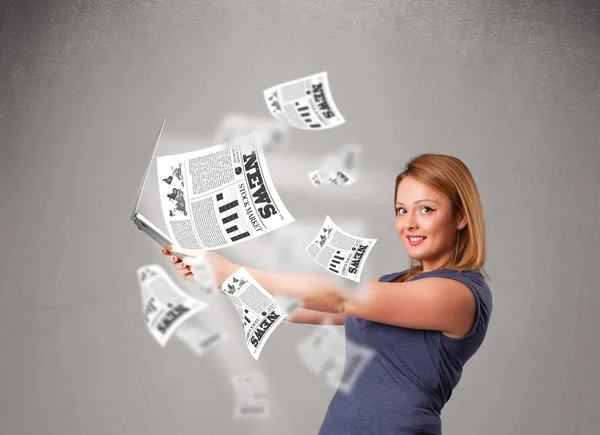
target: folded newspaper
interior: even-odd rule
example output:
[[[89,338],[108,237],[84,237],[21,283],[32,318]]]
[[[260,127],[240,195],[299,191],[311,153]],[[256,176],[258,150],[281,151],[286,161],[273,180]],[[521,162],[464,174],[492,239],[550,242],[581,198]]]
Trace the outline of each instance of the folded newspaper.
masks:
[[[320,231],[311,243],[307,246],[306,250],[310,257],[318,264],[325,269],[336,275],[352,280],[356,282],[360,282],[361,273],[367,258],[377,240],[354,236],[342,230],[331,220],[329,216],[327,216]]]
[[[240,268],[223,283],[222,288],[236,309],[243,325],[246,344],[252,356],[257,360],[269,337],[286,316],[285,311],[269,293],[249,274],[245,268]]]
[[[182,248],[197,250],[211,250],[233,245],[256,237],[291,223],[294,219],[283,204],[272,181],[267,167],[258,131],[222,144],[196,151],[156,158],[162,211],[171,238]]]
[[[264,98],[270,112],[278,120],[285,121],[294,127],[301,129],[314,130],[320,130],[332,128],[343,124],[345,120],[337,108],[332,96],[328,80],[327,71],[290,81],[269,88],[264,91]]]
[[[207,304],[192,298],[185,293],[177,286],[160,266],[154,264],[141,267],[136,271],[141,290],[143,316],[147,327],[152,335],[160,345],[164,347],[178,327],[189,318],[205,308]]]

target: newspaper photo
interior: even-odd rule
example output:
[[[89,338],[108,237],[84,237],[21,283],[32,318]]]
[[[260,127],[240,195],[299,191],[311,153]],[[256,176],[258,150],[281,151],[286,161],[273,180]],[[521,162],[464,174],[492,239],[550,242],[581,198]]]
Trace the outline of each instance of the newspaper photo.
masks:
[[[367,258],[377,240],[358,237],[345,232],[335,225],[335,224],[327,215],[321,229],[313,241],[307,246],[306,251],[315,262],[325,269],[339,276],[352,280],[356,282],[360,282],[361,273]]]
[[[338,186],[345,187],[357,181],[357,174],[358,160],[361,149],[358,145],[349,145],[336,152],[327,155],[321,164],[318,170],[313,171],[308,174],[310,180],[313,186],[318,186],[324,183],[330,183]]]
[[[264,98],[270,112],[277,120],[284,121],[296,128],[310,130],[320,130],[332,128],[343,124],[345,120],[337,108],[333,99],[328,80],[327,71],[320,73],[294,80],[264,90]]]
[[[345,393],[349,393],[366,365],[376,355],[374,350],[357,344],[349,340],[345,340],[343,329],[328,325],[322,325],[314,330],[307,338],[297,345],[296,349],[303,363],[313,375],[321,379],[329,386],[340,390]]]
[[[284,319],[286,314],[273,297],[249,274],[245,268],[240,268],[223,282],[222,289],[236,309],[243,325],[244,335],[246,344],[252,356],[257,360],[268,339],[273,332]]]
[[[242,136],[258,131],[263,151],[268,152],[275,152],[289,147],[290,143],[290,127],[287,123],[271,118],[254,117],[232,113],[226,115],[218,127],[215,134],[213,143],[221,144]]]
[[[179,247],[195,250],[211,250],[233,245],[264,234],[294,221],[279,196],[272,181],[267,167],[258,132],[254,132],[222,144],[196,151],[156,158],[162,212],[170,235]]]
[[[175,331],[182,323],[200,311],[206,308],[207,304],[192,298],[185,293],[177,286],[160,266],[154,264],[141,267],[136,271],[141,290],[142,310],[145,322],[150,332],[159,344],[164,347]]]
[[[234,388],[235,402],[233,417],[235,419],[258,418],[262,419],[270,417],[271,404],[270,401],[270,393],[266,379],[261,371],[256,371],[248,373],[232,376],[230,380]]]

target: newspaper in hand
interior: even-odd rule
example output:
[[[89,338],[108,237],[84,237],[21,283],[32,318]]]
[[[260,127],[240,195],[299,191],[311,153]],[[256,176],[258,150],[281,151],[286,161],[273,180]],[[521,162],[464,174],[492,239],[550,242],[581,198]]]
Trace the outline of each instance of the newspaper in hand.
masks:
[[[354,236],[342,230],[327,216],[320,231],[312,242],[307,246],[306,250],[310,257],[318,264],[325,269],[337,275],[354,281],[359,283],[363,267],[369,254],[378,239],[370,239]]]
[[[263,118],[253,117],[237,114],[227,114],[217,129],[213,143],[224,143],[239,137],[258,131],[263,151],[268,152],[277,151],[289,147],[290,141],[290,128],[288,124],[271,118]]]
[[[284,121],[297,128],[311,130],[320,130],[332,128],[343,124],[345,120],[337,108],[333,99],[328,80],[327,71],[301,78],[268,88],[264,92],[264,96],[268,109],[277,120]]]
[[[227,334],[223,332],[210,329],[193,323],[188,321],[178,327],[175,332],[175,336],[183,343],[194,353],[198,356],[202,355],[212,347],[228,338]]]
[[[150,332],[159,344],[164,347],[175,331],[184,321],[203,309],[208,305],[190,297],[179,288],[175,284],[163,269],[157,265],[148,265],[138,268],[137,275],[141,290],[143,315],[146,324]]]
[[[157,159],[160,198],[163,214],[170,236],[180,247],[195,250],[211,250],[233,245],[271,231],[294,221],[276,191],[267,167],[257,131],[222,144],[196,151],[161,157]]]
[[[271,405],[270,401],[268,384],[262,372],[258,371],[232,376],[230,380],[233,386],[236,398],[233,419],[251,418],[269,418]]]
[[[243,325],[246,344],[252,356],[257,360],[269,337],[286,316],[284,311],[273,297],[250,275],[245,268],[241,268],[224,281],[222,289],[236,308]]]
[[[357,180],[358,164],[358,157],[361,151],[361,147],[354,145],[349,145],[344,147],[340,150],[334,153],[327,155],[321,164],[318,170],[310,172],[308,175],[313,186],[318,186],[326,182],[339,186],[345,187],[353,183]]]

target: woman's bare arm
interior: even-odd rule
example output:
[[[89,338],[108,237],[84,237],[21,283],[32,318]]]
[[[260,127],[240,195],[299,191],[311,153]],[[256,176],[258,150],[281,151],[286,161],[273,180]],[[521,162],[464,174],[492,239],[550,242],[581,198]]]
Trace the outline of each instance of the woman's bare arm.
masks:
[[[318,325],[322,324],[335,325],[344,325],[346,315],[342,314],[334,314],[315,311],[303,308],[299,308],[292,314],[286,317],[286,320],[292,323],[303,324],[311,324]]]
[[[296,297],[304,303],[303,309],[331,314],[343,314],[344,302],[348,299],[348,295],[335,278],[329,276],[316,274],[293,274],[276,272],[246,267],[245,268],[256,281],[269,293]]]
[[[304,303],[303,309],[335,315],[346,315],[376,322],[413,329],[437,330],[457,336],[463,336],[473,327],[477,313],[476,300],[471,290],[464,284],[453,279],[434,277],[429,277],[411,282],[396,283],[380,282],[373,280],[363,284],[360,292],[350,294],[331,276],[280,273],[246,267],[246,269],[252,276],[267,292],[295,297]],[[176,256],[172,257],[177,273],[185,279],[189,279],[191,268],[186,266],[198,261],[206,262],[212,269],[215,283],[219,289],[225,280],[241,267],[212,251],[202,253],[201,258],[184,257],[183,261],[179,262]]]

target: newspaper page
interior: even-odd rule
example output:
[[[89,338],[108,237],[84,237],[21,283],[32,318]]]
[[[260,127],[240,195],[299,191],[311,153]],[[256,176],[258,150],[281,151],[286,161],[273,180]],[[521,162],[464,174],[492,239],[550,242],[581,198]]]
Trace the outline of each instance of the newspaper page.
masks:
[[[195,250],[211,250],[233,245],[264,234],[294,221],[279,196],[272,181],[267,167],[258,131],[222,144],[192,152],[160,157],[157,161],[160,197],[163,214],[170,236],[180,247]]]
[[[211,348],[220,343],[228,338],[228,335],[224,332],[219,331],[188,321],[178,327],[175,332],[175,336],[195,354],[200,357]]]
[[[194,275],[194,279],[198,285],[198,287],[203,293],[208,294],[213,294],[217,293],[217,286],[214,280],[212,268],[204,261],[198,261],[197,263],[191,266],[191,271]]]
[[[359,155],[361,151],[361,147],[357,145],[348,145],[337,151],[326,156],[318,169],[307,174],[313,186],[318,186],[327,182],[338,186],[345,187],[357,181],[358,176],[357,172]]]
[[[268,152],[275,152],[289,147],[290,143],[290,126],[286,123],[272,118],[254,117],[239,114],[231,113],[226,115],[218,127],[215,134],[214,143],[221,144],[242,136],[258,131],[263,151]]]
[[[236,419],[261,418],[269,418],[271,409],[270,394],[266,379],[261,371],[257,371],[229,377],[233,386],[236,399],[235,402],[233,418]]]
[[[352,390],[356,381],[359,377],[368,363],[372,360],[376,353],[375,349],[360,345],[350,340],[346,340],[346,348],[344,366],[336,365],[327,373],[327,381],[329,385],[337,385],[338,390],[343,392],[349,394]]]
[[[358,344],[350,340],[345,340],[344,333],[334,326],[322,325],[314,330],[307,338],[297,345],[296,349],[303,363],[313,375],[325,381],[328,386],[335,388],[345,393],[349,393],[366,365],[374,356],[376,352],[372,349]]]
[[[241,268],[224,281],[222,288],[235,307],[243,325],[246,344],[252,356],[257,360],[269,337],[287,315],[272,296],[249,274],[245,268]]]
[[[326,172],[319,170],[315,170],[317,171],[311,171],[308,175],[310,180],[314,187],[315,186],[319,186],[324,183],[329,181],[330,174]]]
[[[268,88],[264,91],[264,98],[270,112],[277,120],[284,121],[296,128],[310,130],[321,130],[336,127],[343,124],[345,120],[337,108],[333,99],[326,71],[320,73],[290,81],[279,85]]]
[[[138,281],[141,289],[143,316],[149,331],[159,344],[164,347],[175,331],[182,323],[200,311],[206,308],[207,304],[192,298],[185,293],[177,286],[160,266],[154,264],[141,267],[137,270]]]
[[[342,230],[331,220],[329,216],[327,216],[320,231],[311,243],[307,246],[306,251],[312,259],[325,269],[337,275],[352,280],[356,282],[360,282],[361,273],[367,258],[377,240],[378,239],[370,239],[354,236]]]

